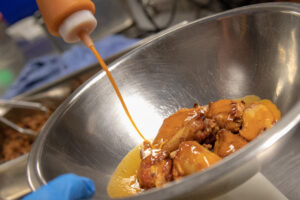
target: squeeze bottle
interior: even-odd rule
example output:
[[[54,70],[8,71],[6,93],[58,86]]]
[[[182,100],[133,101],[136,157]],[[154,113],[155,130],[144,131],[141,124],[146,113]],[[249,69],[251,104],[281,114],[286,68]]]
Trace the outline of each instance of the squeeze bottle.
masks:
[[[92,42],[89,35],[97,26],[97,21],[94,16],[95,11],[95,7],[94,3],[90,0],[36,0],[40,11],[49,32],[53,35],[62,37],[65,42],[70,43],[76,42],[81,39],[86,43],[90,43]],[[92,44],[87,44],[85,45],[89,46]]]

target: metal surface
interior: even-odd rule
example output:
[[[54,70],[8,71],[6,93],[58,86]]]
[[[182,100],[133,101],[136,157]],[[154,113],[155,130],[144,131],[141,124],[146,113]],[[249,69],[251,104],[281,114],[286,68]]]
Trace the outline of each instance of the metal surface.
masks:
[[[261,173],[257,173],[257,174],[244,183],[227,193],[211,200],[241,200],[241,196],[243,200],[288,200],[284,195],[280,193],[276,187],[274,187],[272,183],[264,177]]]
[[[49,109],[41,104],[36,102],[19,101],[13,100],[1,100],[0,98],[0,106],[18,108],[30,109],[37,110],[48,113],[49,111]],[[0,116],[0,122],[19,132],[20,133],[31,135],[36,135],[39,134],[35,131],[30,129],[24,128],[21,127],[9,120],[4,117]]]
[[[4,106],[18,108],[23,108],[28,109],[39,110],[47,113],[48,111],[49,113],[49,109],[41,104],[36,102],[20,101],[12,100],[8,100],[0,99],[0,106]]]
[[[180,108],[190,107],[196,102],[203,104],[222,98],[235,98],[253,94],[269,99],[276,103],[281,111],[283,118],[272,128],[244,148],[208,169],[172,183],[161,189],[155,189],[136,196],[123,199],[195,199],[212,197],[230,190],[244,182],[256,173],[262,163],[261,159],[266,152],[278,150],[292,135],[292,130],[300,120],[299,68],[300,8],[299,4],[276,3],[278,4],[262,4],[237,9],[206,18],[187,25],[161,37],[138,49],[111,65],[110,68],[136,122],[146,138],[154,138],[163,119]],[[142,141],[136,133],[124,113],[105,75],[102,71],[62,104],[47,123],[42,133],[38,138],[30,154],[27,173],[31,187],[36,189],[58,175],[71,172],[92,178],[96,185],[97,191],[95,199],[109,199],[106,193],[106,187],[112,173],[125,154]]]
[[[0,116],[0,122],[13,129],[20,133],[30,135],[38,135],[36,134],[38,133],[33,130],[25,128],[23,128],[12,122],[4,117]]]
[[[262,163],[261,171],[268,180],[273,183],[273,185],[289,199],[292,200],[298,200],[300,196],[300,170],[299,165],[300,167],[300,128],[299,123],[294,135],[285,141],[279,142],[278,144],[271,148],[262,155],[260,159]]]
[[[28,155],[24,155],[14,160],[13,160],[0,165],[0,199],[3,200],[9,200],[18,199],[31,191],[30,187],[28,186],[26,174],[26,167]]]

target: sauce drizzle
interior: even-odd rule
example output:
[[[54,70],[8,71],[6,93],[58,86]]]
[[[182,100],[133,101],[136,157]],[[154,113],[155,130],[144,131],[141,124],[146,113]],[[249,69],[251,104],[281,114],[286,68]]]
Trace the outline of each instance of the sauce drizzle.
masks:
[[[146,140],[145,138],[138,128],[130,114],[128,109],[121,94],[115,81],[107,67],[106,63],[105,63],[100,55],[96,49],[94,45],[92,45],[88,47],[93,53],[97,59],[99,63],[103,69],[106,73],[118,97],[127,116],[134,127],[138,133],[142,138],[145,142]]]
[[[143,135],[138,128],[130,114],[128,109],[123,98],[115,81],[108,68],[106,64],[95,47],[93,42],[89,35],[85,32],[81,32],[79,35],[80,38],[83,42],[92,52],[98,61],[103,70],[105,71],[108,78],[112,85],[125,112],[130,121],[140,136],[144,141],[147,141]]]

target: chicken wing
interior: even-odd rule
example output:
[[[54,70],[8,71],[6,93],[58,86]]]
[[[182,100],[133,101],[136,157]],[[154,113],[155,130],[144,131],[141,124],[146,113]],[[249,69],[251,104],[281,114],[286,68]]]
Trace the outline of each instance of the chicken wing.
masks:
[[[173,171],[172,169],[173,178],[176,179],[196,172],[205,169],[221,160],[221,158],[217,155],[215,153],[211,152],[197,142],[195,141],[186,141],[181,143],[175,157],[173,161]]]
[[[218,155],[223,158],[231,154],[248,144],[248,142],[242,137],[237,134],[234,134],[227,130],[223,129],[219,131],[216,136],[216,141],[214,147],[214,152]]]
[[[207,107],[205,106],[200,107],[199,105],[194,108],[190,109],[181,109],[174,114],[169,117],[165,119],[161,127],[157,136],[153,142],[153,145],[166,151],[171,152],[177,149],[181,141],[191,140],[196,137],[204,139],[208,134],[202,132],[205,127],[205,125],[203,121],[204,117],[204,113],[206,113]]]
[[[160,187],[164,185],[166,183],[172,180],[172,176],[171,172],[172,166],[172,161],[169,157],[169,153],[165,151],[160,149],[152,149],[150,145],[150,144],[145,142],[144,145],[144,149],[141,153],[142,160],[138,172],[137,178],[141,188],[145,189],[149,189],[155,187]]]
[[[276,121],[276,119],[273,115],[273,114],[265,105],[257,103],[254,103],[245,109],[243,116],[243,121],[242,128],[240,131],[240,135],[246,139],[246,140],[250,141],[254,139],[262,132],[268,129],[273,126],[273,125]]]
[[[242,117],[245,106],[243,101],[238,101],[227,99],[223,99],[209,104],[209,108],[208,110],[207,117],[216,120],[217,123],[220,128],[224,128],[229,130],[233,132],[238,132],[241,126],[242,122]]]
[[[257,103],[261,104],[267,107],[271,113],[272,113],[274,118],[275,118],[276,122],[281,118],[281,113],[275,104],[273,104],[270,100],[264,99],[257,102]]]

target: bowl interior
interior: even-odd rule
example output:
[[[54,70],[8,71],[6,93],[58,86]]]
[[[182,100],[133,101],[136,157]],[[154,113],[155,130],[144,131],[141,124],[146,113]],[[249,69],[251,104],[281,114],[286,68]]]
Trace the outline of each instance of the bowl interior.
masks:
[[[300,31],[299,9],[272,4],[268,5],[236,10],[195,22],[157,39],[123,58],[111,66],[112,73],[118,85],[132,115],[143,134],[148,138],[154,138],[164,118],[179,109],[185,107],[192,107],[195,102],[203,104],[222,98],[236,98],[252,94],[269,99],[276,103],[284,117],[299,100],[299,45]],[[91,80],[60,108],[47,124],[34,148],[36,173],[44,181],[48,181],[60,174],[72,172],[92,178],[96,184],[97,192],[96,197],[107,200],[106,187],[111,175],[123,157],[133,148],[142,141],[129,122],[106,76],[101,72]]]

